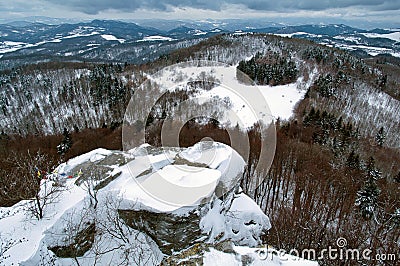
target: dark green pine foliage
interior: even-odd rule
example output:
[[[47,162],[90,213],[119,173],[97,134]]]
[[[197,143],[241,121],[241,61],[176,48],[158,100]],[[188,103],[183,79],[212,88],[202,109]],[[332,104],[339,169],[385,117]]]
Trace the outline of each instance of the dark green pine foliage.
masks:
[[[253,57],[247,61],[244,60],[239,62],[238,69],[249,76],[256,84],[263,85],[282,85],[294,82],[297,78],[298,72],[295,61],[290,60],[289,56],[284,56],[279,53],[270,51],[264,55],[259,52]]]
[[[321,96],[326,97],[330,97],[335,95],[336,90],[334,86],[334,81],[332,75],[328,73],[328,74],[320,76],[315,82],[313,87]]]
[[[381,174],[379,170],[375,168],[374,158],[373,160],[372,156],[368,161],[365,171],[366,171],[367,179],[364,185],[357,193],[357,197],[355,202],[356,206],[358,206],[360,211],[362,215],[365,219],[371,219],[375,212],[377,206],[379,194],[380,194],[380,190],[376,182],[376,180],[380,178]]]
[[[354,150],[352,150],[349,155],[347,160],[346,164],[349,168],[358,169],[359,169],[360,165],[360,159],[358,154],[356,154]]]
[[[308,113],[305,109],[303,112],[303,125],[306,127],[313,127],[314,129],[312,136],[312,141],[321,145],[326,145],[331,148],[337,158],[339,156],[341,157],[351,151],[346,149],[351,148],[352,143],[359,137],[358,128],[355,128],[351,122],[344,123],[342,117],[338,118],[333,114],[329,113],[325,110],[321,111],[312,107]]]
[[[57,151],[59,155],[63,155],[71,148],[72,144],[72,140],[71,136],[69,132],[66,128],[64,128],[63,135],[63,139],[61,143],[57,146]]]
[[[122,71],[122,66],[118,64],[114,65],[100,65],[95,67],[92,71],[90,75],[90,93],[92,97],[93,105],[97,107],[103,104],[107,104],[110,110],[116,110],[123,109],[127,103],[128,99],[130,99],[130,89],[124,85],[122,81],[117,78],[118,74]]]
[[[361,213],[364,218],[369,219],[373,216],[376,206],[378,198],[380,191],[378,187],[375,182],[370,179],[369,179],[361,190],[357,192],[356,206],[358,206]]]
[[[386,138],[386,134],[384,130],[384,127],[381,127],[378,132],[375,138],[376,141],[379,147],[382,147],[384,143]]]
[[[368,161],[367,160],[366,169],[366,173],[368,178],[371,178],[376,181],[382,177],[382,172],[381,174],[380,170],[375,167],[375,161],[373,157],[370,157]]]

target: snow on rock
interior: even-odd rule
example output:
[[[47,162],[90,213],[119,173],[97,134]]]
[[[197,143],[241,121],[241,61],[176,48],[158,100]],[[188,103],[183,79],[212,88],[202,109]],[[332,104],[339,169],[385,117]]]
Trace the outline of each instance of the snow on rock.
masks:
[[[198,163],[207,165],[209,168],[218,170],[221,174],[218,185],[215,189],[218,197],[229,191],[240,181],[245,167],[245,163],[242,157],[237,152],[226,145],[221,143],[203,141],[205,142],[200,142],[180,153],[179,156],[193,163]]]
[[[146,170],[135,181],[130,177],[121,177],[121,190],[120,196],[123,203],[120,209],[120,215],[129,226],[139,231],[144,232],[156,241],[162,252],[168,254],[186,248],[200,239],[209,239],[208,233],[200,228],[200,219],[213,208],[211,206],[220,206],[219,213],[225,215],[231,204],[243,173],[245,164],[242,158],[228,146],[220,143],[208,142],[200,142],[192,147],[174,153],[170,151],[171,155],[175,154],[170,164],[156,170],[149,164],[144,164],[136,158],[130,165],[134,170],[136,163],[144,165]],[[154,156],[165,162],[170,162],[172,155],[167,158],[153,150],[150,156],[155,163]],[[226,195],[221,201],[215,194],[217,190]],[[109,188],[116,189],[111,183]],[[136,154],[143,154],[136,149]],[[135,205],[129,208],[128,204]],[[136,169],[135,174],[140,173]]]
[[[108,155],[112,155],[112,151],[107,150],[102,148],[98,148],[89,152],[71,159],[67,162],[62,164],[58,167],[58,172],[66,172],[71,169],[75,168],[76,166],[81,164],[87,161],[96,161],[96,158],[103,158]]]
[[[38,220],[30,215],[26,208],[32,201],[23,201],[11,207],[0,209],[0,241],[17,242],[0,259],[0,264],[43,265],[53,264],[60,265],[72,265],[78,261],[80,265],[103,265],[118,264],[141,265],[158,265],[170,255],[189,249],[194,252],[193,245],[203,245],[211,247],[223,241],[231,241],[236,245],[255,247],[261,244],[260,236],[271,227],[269,219],[251,199],[240,191],[239,183],[243,173],[245,164],[242,158],[229,146],[219,143],[208,142],[197,144],[188,148],[172,148],[162,149],[144,145],[126,152],[97,149],[72,159],[56,168],[49,179],[43,180],[41,184],[65,184],[57,198],[44,207],[44,219]],[[174,198],[184,197],[184,193],[194,196],[192,204],[186,205],[175,204],[153,196],[154,190],[144,190],[146,181],[166,193],[170,192]],[[214,261],[234,262],[238,257],[207,249],[204,258],[206,265]],[[174,184],[186,192],[179,194],[166,188],[165,183]],[[198,186],[207,188],[207,193],[196,194],[195,190]],[[224,198],[216,194],[219,186],[223,188]]]
[[[182,206],[189,205],[197,205],[204,199],[212,195],[219,180],[221,175],[220,171],[214,170],[182,165],[183,166],[169,165],[150,175],[140,183],[141,188],[150,193],[152,197],[154,197],[156,201],[162,201],[172,205],[176,205],[176,209]]]
[[[200,223],[201,228],[210,236],[210,241],[225,239],[230,239],[234,242],[240,245],[244,245],[254,247],[261,244],[260,236],[267,232],[271,227],[269,219],[261,210],[256,203],[243,193],[238,193],[234,195],[228,212],[224,214],[223,209],[226,207],[223,201],[216,200],[213,207],[210,210],[202,219]]]

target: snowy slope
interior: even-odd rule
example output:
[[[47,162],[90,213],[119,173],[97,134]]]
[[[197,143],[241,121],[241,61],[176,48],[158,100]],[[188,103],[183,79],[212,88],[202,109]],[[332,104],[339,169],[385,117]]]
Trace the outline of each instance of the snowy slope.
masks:
[[[369,38],[385,38],[393,40],[397,42],[400,42],[400,32],[392,32],[390,33],[383,34],[373,33],[360,33],[363,35]]]
[[[201,104],[215,97],[222,99],[228,98],[232,105],[230,109],[231,112],[227,112],[225,117],[219,122],[224,122],[233,125],[237,123],[243,127],[250,127],[261,118],[265,121],[269,121],[273,118],[289,119],[292,116],[294,107],[303,97],[309,84],[303,85],[301,76],[296,82],[287,85],[275,86],[256,86],[243,84],[237,79],[236,75],[237,71],[236,66],[226,66],[217,64],[214,66],[191,66],[177,65],[166,68],[155,75],[148,77],[165,90],[173,90],[180,89],[180,85],[190,81],[202,80],[202,76],[211,76],[219,86],[214,87],[211,90],[203,91],[194,97]],[[316,73],[310,73],[312,78]]]

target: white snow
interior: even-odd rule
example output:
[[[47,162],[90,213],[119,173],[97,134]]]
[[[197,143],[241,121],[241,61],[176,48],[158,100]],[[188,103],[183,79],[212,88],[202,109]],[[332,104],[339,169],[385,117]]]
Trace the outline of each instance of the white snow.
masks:
[[[72,34],[64,37],[62,38],[64,39],[69,39],[82,37],[86,37],[90,36],[97,35],[100,33],[98,32],[93,31],[93,32],[85,34],[86,33],[76,33],[72,32],[69,34]]]
[[[288,85],[268,86],[259,86],[261,91],[261,92],[267,101],[272,114],[275,118],[279,117],[280,118],[286,120],[290,118],[293,114],[293,110],[296,103],[300,101],[304,97],[305,91],[303,90],[298,90],[296,82]]]
[[[308,33],[306,32],[294,32],[296,33],[284,34],[273,34],[275,35],[283,37],[288,37],[290,38],[294,36],[295,35],[308,35]]]
[[[57,34],[54,38],[46,40],[41,41],[36,43],[30,43],[16,42],[8,41],[0,42],[0,54],[3,54],[17,51],[23,49],[40,46],[45,44],[48,43],[58,43],[62,42],[63,39],[69,39],[83,37],[87,37],[97,35],[101,34],[100,33],[96,31],[87,32],[86,30],[91,30],[94,28],[88,27],[80,27],[68,33],[70,35],[64,36]],[[112,39],[120,42],[122,43],[126,40],[120,39]],[[111,36],[113,35],[108,35]]]
[[[38,220],[27,215],[25,211],[21,211],[14,215],[0,219],[0,226],[2,234],[6,234],[11,238],[18,241],[22,239],[27,239],[27,241],[23,241],[6,252],[4,255],[9,256],[5,261],[7,265],[17,264],[30,258],[37,250],[46,230],[50,228],[63,214],[67,210],[79,202],[86,196],[86,192],[82,188],[78,187],[73,184],[74,180],[67,180],[66,186],[68,190],[61,194],[57,201],[49,205],[45,216],[42,220]],[[1,208],[3,212],[8,209],[21,208],[25,208],[20,205],[28,204],[28,202],[24,201],[14,206],[7,208]]]
[[[184,206],[198,205],[203,199],[212,195],[219,180],[221,173],[217,170],[194,167],[184,166],[169,165],[151,175],[140,182],[141,190],[151,194],[152,201],[147,200],[146,205],[155,209],[162,210],[166,210],[162,206],[163,204],[170,205],[169,210],[176,210]],[[140,198],[138,201],[143,202]],[[160,202],[165,203],[160,205]]]
[[[143,40],[138,40],[138,42],[153,41],[171,41],[175,40],[175,39],[168,37],[157,35],[153,35],[155,36],[147,36],[142,39]]]
[[[213,189],[215,189],[217,183],[221,175],[219,171],[211,169],[205,169],[197,167],[182,165],[178,166],[174,165],[168,165],[158,172],[158,175],[165,178],[165,180],[175,185],[178,185],[187,188],[203,186],[210,184],[213,184]]]
[[[387,48],[370,46],[362,45],[353,45],[339,44],[335,44],[336,47],[348,50],[352,50],[361,49],[365,51],[369,54],[373,56],[375,56],[382,53],[387,53],[393,55],[391,56],[399,57],[399,53],[394,52],[393,49]]]
[[[27,238],[27,241],[23,241],[13,247],[4,254],[7,258],[3,261],[8,265],[18,264],[28,259],[37,252],[40,246],[46,230],[54,226],[61,216],[67,213],[69,209],[81,203],[87,195],[87,190],[75,185],[76,178],[71,179],[67,178],[68,174],[73,174],[69,172],[78,165],[88,161],[95,161],[100,159],[113,152],[103,149],[97,149],[90,152],[74,158],[62,164],[54,171],[60,178],[65,180],[65,188],[56,199],[55,201],[46,206],[44,219],[38,220],[30,216],[27,212],[26,208],[30,201],[22,201],[11,207],[4,207],[0,208],[0,224],[1,232],[0,237],[19,241]],[[48,179],[42,182],[53,182]]]
[[[244,128],[252,126],[260,117],[269,122],[273,118],[289,119],[292,116],[294,107],[298,101],[302,99],[306,91],[305,87],[301,85],[302,80],[301,78],[295,82],[287,85],[273,86],[258,86],[246,85],[239,82],[236,77],[236,66],[217,66],[213,67],[178,67],[165,69],[157,76],[149,76],[149,78],[156,82],[165,90],[175,90],[183,86],[180,85],[190,80],[202,80],[199,76],[202,72],[212,75],[221,86],[215,87],[208,91],[203,91],[194,97],[201,104],[217,96],[221,99],[228,98],[232,105],[229,112],[225,112],[224,122],[234,125],[237,123]]]
[[[242,31],[243,30],[237,30],[232,34],[237,35],[244,35],[247,33]]]
[[[122,171],[121,177],[110,185],[109,189],[121,191],[120,196],[124,199],[131,202],[139,202],[151,209],[161,212],[170,211],[174,211],[183,206],[191,206],[197,204],[202,200],[210,196],[215,189],[218,182],[224,183],[226,187],[231,188],[239,172],[244,170],[245,163],[238,153],[232,150],[229,146],[219,143],[213,143],[212,147],[203,148],[201,142],[179,154],[179,156],[191,162],[207,164],[211,169],[182,165],[169,165],[177,153],[144,156],[135,158],[135,160],[129,163],[126,168],[121,167]],[[137,176],[149,169],[162,169],[133,180],[132,176]]]
[[[205,266],[219,266],[223,265],[238,266],[242,265],[241,261],[237,260],[234,254],[225,253],[214,249],[210,247],[210,251],[205,253],[204,255],[203,262]]]
[[[230,239],[241,245],[244,245],[254,247],[260,245],[260,240],[258,236],[270,229],[271,225],[269,219],[262,211],[256,203],[243,193],[234,196],[233,202],[228,211],[227,215],[220,214],[225,207],[222,201],[216,200],[213,207],[211,209],[200,221],[200,227],[202,231],[210,235],[210,239],[215,239],[223,235],[223,239]]]
[[[125,41],[125,39],[120,38],[120,39],[116,37],[113,35],[106,34],[102,34],[101,37],[106,40],[109,41],[117,41],[121,43],[124,43]]]
[[[2,54],[16,51],[25,47],[27,44],[22,42],[4,41],[2,42],[0,42],[0,54]]]
[[[294,36],[303,35],[307,35],[308,37],[321,38],[322,38],[322,35],[318,35],[310,33],[304,32],[295,32],[293,33],[285,34],[281,34],[277,33],[273,35],[275,35],[283,37],[287,37],[292,38]]]
[[[233,153],[237,156],[239,155],[226,145],[221,143],[210,143],[211,147],[208,147],[208,142],[200,142],[189,148],[180,153],[180,156],[187,160],[191,162],[205,164],[209,166],[210,168],[215,169],[220,166],[222,162],[232,157]],[[238,162],[239,164],[244,165],[244,162]]]
[[[345,36],[340,35],[332,37],[335,39],[348,41],[353,42],[357,44],[359,44],[361,39],[360,37],[350,36]]]
[[[61,164],[58,168],[58,172],[65,172],[69,171],[74,168],[78,165],[90,160],[93,158],[95,161],[95,158],[99,158],[99,156],[103,157],[112,153],[112,151],[101,148],[98,148],[82,155],[75,157],[71,159],[67,162],[63,164]]]
[[[400,32],[394,32],[385,34],[371,33],[360,33],[366,37],[371,38],[385,38],[390,39],[395,41],[400,42]]]
[[[195,30],[193,35],[198,36],[207,34],[208,33],[201,30],[195,29],[197,30]]]
[[[9,42],[11,41],[0,42],[0,54],[3,54],[17,51],[23,49],[40,46],[41,45],[48,43],[58,43],[62,41],[63,40],[59,39],[55,38],[57,39],[52,39],[38,42],[33,44],[29,43],[17,42]]]
[[[4,41],[3,44],[7,46],[20,45],[26,44],[22,42],[7,41]]]

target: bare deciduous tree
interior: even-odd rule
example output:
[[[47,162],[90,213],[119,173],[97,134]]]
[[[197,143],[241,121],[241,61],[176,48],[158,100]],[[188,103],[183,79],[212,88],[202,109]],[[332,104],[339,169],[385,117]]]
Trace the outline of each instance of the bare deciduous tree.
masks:
[[[15,195],[15,197],[20,197],[22,198],[31,196],[24,193],[31,193],[35,190],[31,204],[28,204],[28,210],[35,218],[40,219],[44,218],[44,213],[46,206],[55,201],[60,193],[64,188],[63,184],[61,183],[56,174],[51,174],[54,163],[47,155],[40,152],[40,151],[35,154],[31,154],[29,151],[25,156],[15,156],[14,161],[18,175],[14,175],[14,178],[23,178],[25,182],[20,189],[21,195]]]

